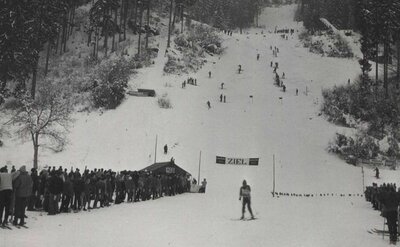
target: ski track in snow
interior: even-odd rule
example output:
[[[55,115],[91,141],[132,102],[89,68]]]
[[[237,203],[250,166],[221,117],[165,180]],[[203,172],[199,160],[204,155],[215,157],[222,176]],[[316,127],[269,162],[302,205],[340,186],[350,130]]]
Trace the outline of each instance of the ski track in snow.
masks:
[[[64,152],[56,154],[42,151],[40,155],[41,164],[111,168],[115,170],[140,169],[153,163],[155,138],[158,134],[158,161],[167,161],[173,156],[178,164],[197,178],[198,153],[202,150],[202,164],[201,177],[208,180],[207,194],[188,194],[131,204],[126,203],[85,213],[42,216],[37,212],[28,212],[28,229],[0,230],[0,246],[11,247],[18,246],[97,246],[210,246],[297,246],[387,246],[380,236],[368,234],[367,229],[382,228],[383,218],[361,197],[328,197],[298,198],[288,197],[272,198],[272,155],[276,156],[276,190],[290,193],[362,193],[362,179],[360,167],[352,167],[325,150],[336,131],[347,131],[326,121],[318,114],[321,101],[321,89],[346,83],[360,74],[357,59],[339,59],[322,57],[308,52],[299,42],[296,34],[287,41],[280,38],[279,34],[269,34],[276,27],[301,29],[301,23],[292,22],[295,6],[284,6],[280,8],[267,8],[260,17],[259,24],[265,24],[265,28],[249,29],[247,34],[234,33],[232,37],[225,36],[226,53],[222,56],[209,57],[208,62],[198,73],[182,76],[164,76],[162,70],[166,60],[164,56],[165,42],[160,43],[160,53],[153,66],[141,70],[132,80],[131,85],[155,89],[158,95],[168,93],[173,105],[172,109],[165,110],[158,107],[156,98],[128,97],[118,109],[100,114],[75,114],[76,122],[69,136],[70,144]],[[252,206],[258,221],[231,221],[240,215],[241,203],[237,198],[242,179],[247,179],[253,194]],[[16,164],[31,164],[31,145],[27,144],[0,148],[0,162],[12,161]],[[235,167],[215,164],[215,155],[234,157],[260,157],[259,167]],[[279,62],[279,74],[285,73],[286,94],[274,85],[270,61]],[[382,181],[399,182],[398,173],[382,170]],[[197,79],[198,87],[188,85],[181,90],[181,82],[191,76]],[[171,146],[178,144],[166,157],[161,151],[165,143]],[[372,170],[366,170],[366,186],[374,181]],[[279,48],[278,58],[272,58],[271,45]],[[221,92],[227,97],[227,103],[218,103]],[[237,74],[238,63],[242,65],[243,74]],[[206,101],[210,100],[212,108],[207,110]],[[219,89],[221,82],[225,83],[224,91]],[[295,96],[295,88],[299,88],[299,96]],[[261,56],[260,61],[255,60],[258,52]],[[208,71],[212,71],[212,78],[208,78]],[[173,86],[165,87],[166,82]]]

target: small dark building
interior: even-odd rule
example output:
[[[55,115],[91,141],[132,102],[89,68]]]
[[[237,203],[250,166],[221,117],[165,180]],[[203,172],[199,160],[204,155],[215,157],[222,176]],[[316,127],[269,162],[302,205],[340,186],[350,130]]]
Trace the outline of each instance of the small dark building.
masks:
[[[185,176],[190,175],[192,175],[174,163],[170,161],[167,162],[162,162],[153,164],[147,167],[140,170],[141,171],[151,172],[154,174],[160,174],[160,175],[164,174],[168,175],[170,174],[185,175]]]

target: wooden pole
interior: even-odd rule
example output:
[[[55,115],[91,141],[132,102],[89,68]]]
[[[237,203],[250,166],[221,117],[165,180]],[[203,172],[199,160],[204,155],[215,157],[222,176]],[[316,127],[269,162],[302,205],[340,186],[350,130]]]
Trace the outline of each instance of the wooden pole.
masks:
[[[200,175],[201,161],[201,152],[200,150],[199,162],[198,177],[198,184],[200,184]]]
[[[273,153],[273,198],[275,195],[275,156]]]
[[[361,167],[362,173],[362,178],[363,192],[365,191],[365,183],[364,180],[365,182],[364,175],[364,171],[363,167]]]
[[[154,163],[156,163],[157,149],[157,145],[158,135],[156,135],[155,149],[155,154]]]

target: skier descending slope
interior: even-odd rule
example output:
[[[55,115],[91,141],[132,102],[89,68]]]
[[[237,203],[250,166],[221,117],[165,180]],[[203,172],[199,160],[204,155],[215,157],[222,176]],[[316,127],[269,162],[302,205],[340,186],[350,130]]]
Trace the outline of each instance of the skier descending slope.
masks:
[[[240,201],[243,196],[242,205],[242,215],[240,219],[244,219],[245,208],[247,204],[248,211],[250,212],[251,218],[251,219],[255,219],[251,208],[251,189],[249,185],[248,186],[246,180],[243,180],[243,185],[240,189],[240,195],[239,199]]]

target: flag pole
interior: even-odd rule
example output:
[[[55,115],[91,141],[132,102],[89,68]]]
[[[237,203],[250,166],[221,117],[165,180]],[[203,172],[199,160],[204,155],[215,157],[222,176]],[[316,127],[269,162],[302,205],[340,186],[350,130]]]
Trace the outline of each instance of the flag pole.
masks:
[[[199,162],[198,177],[198,184],[200,184],[200,175],[201,161],[201,152],[200,150]]]
[[[157,149],[157,148],[158,134],[157,136],[156,134],[155,148],[155,154],[154,159],[154,163],[156,163]]]
[[[273,198],[275,195],[275,156],[273,153]]]

